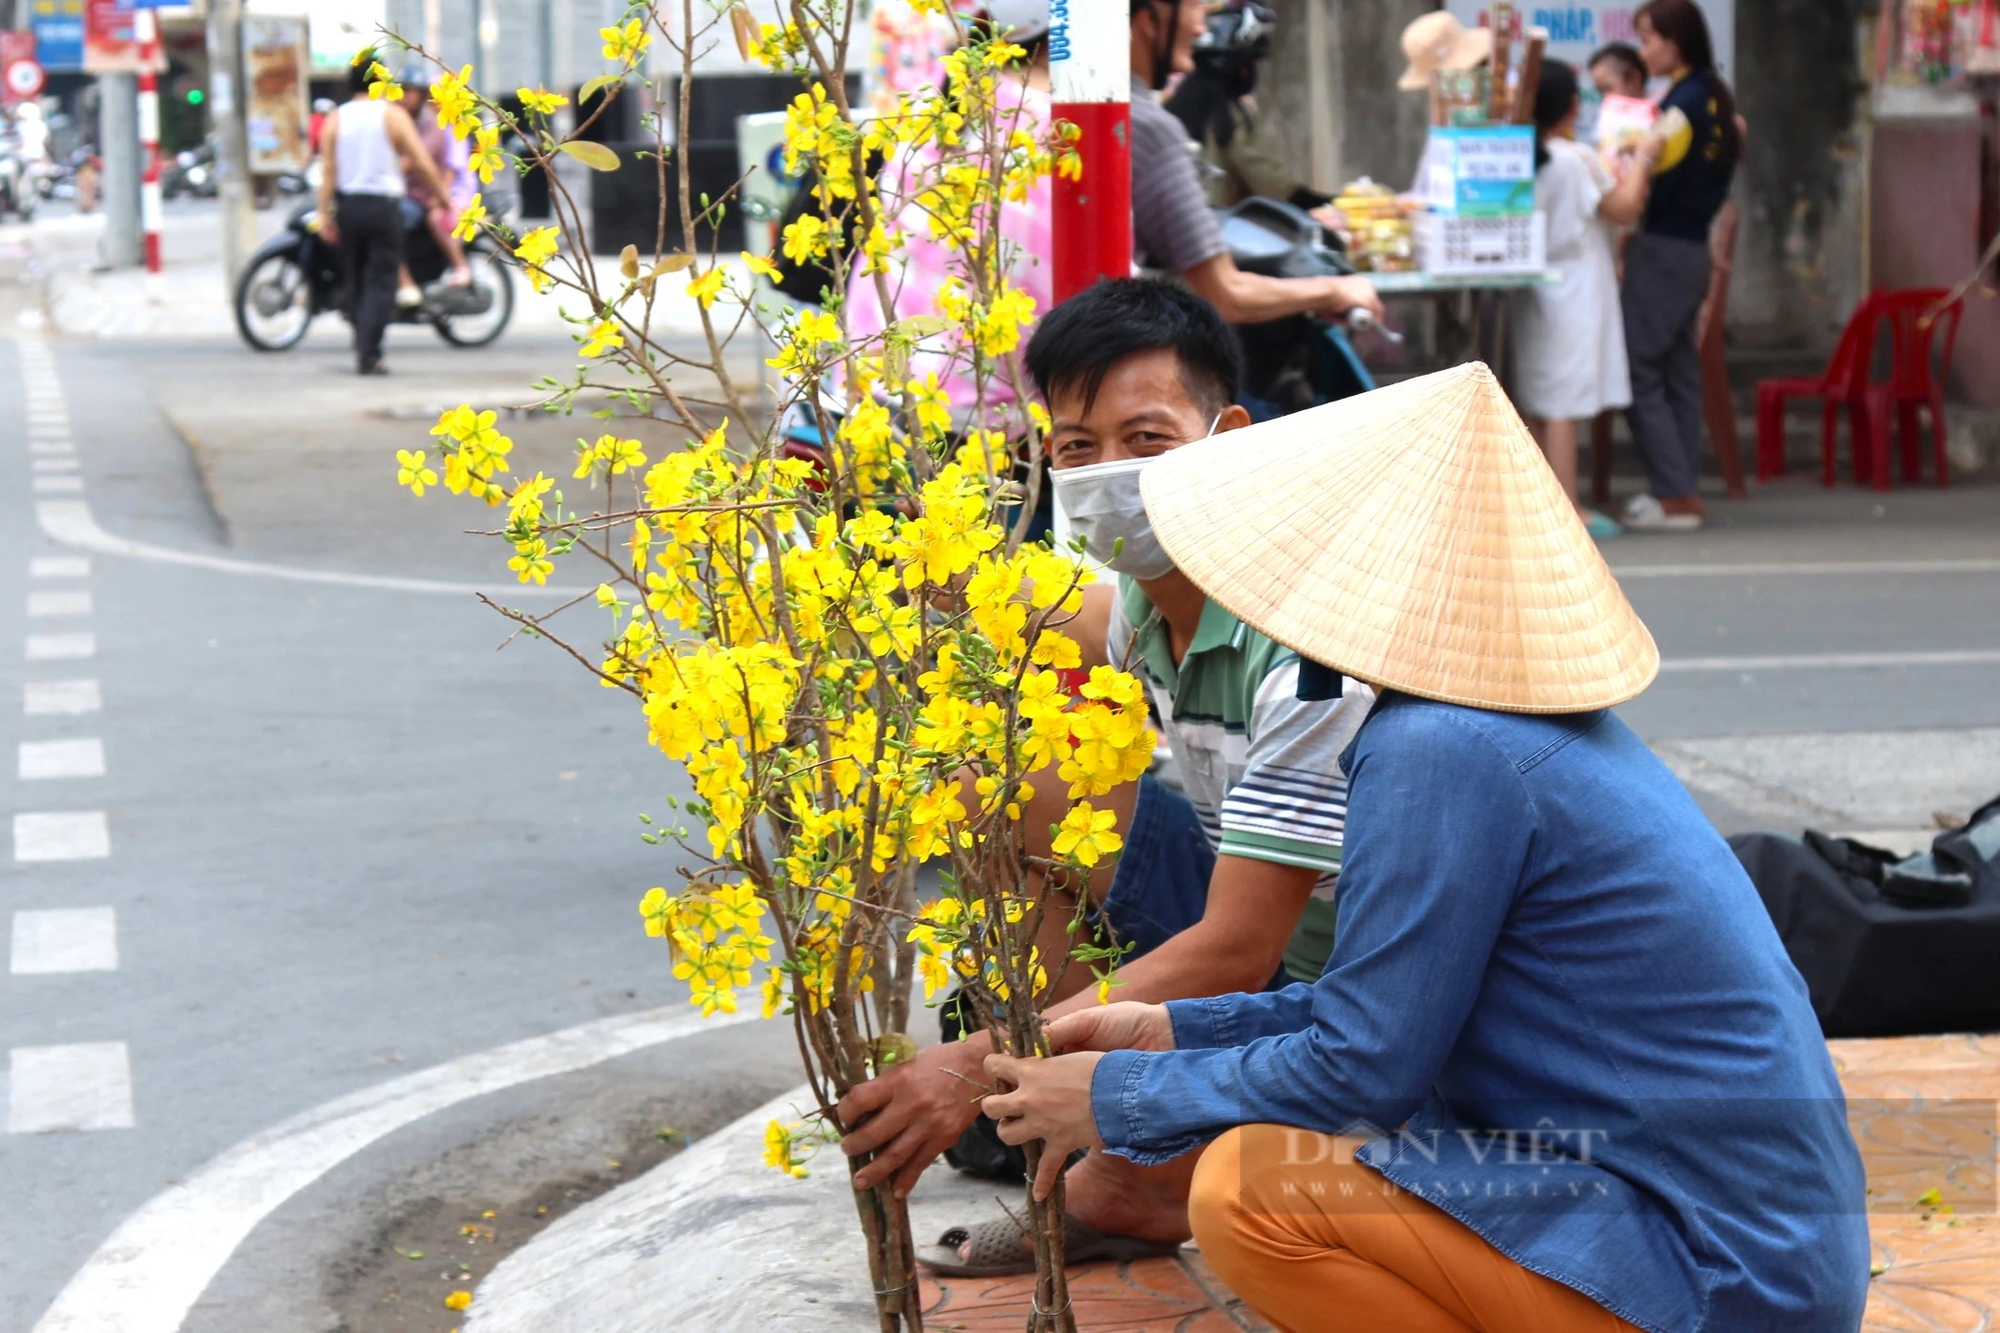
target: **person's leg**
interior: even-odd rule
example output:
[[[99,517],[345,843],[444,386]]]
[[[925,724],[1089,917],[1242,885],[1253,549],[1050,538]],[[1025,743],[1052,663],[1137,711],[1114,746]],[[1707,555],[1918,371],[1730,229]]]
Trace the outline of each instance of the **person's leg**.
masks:
[[[1615,412],[1606,410],[1593,419],[1591,427],[1591,450],[1592,480],[1591,503],[1598,508],[1604,508],[1611,503],[1610,481],[1614,418]]]
[[[360,270],[360,292],[355,314],[358,367],[365,372],[374,370],[381,363],[383,339],[395,296],[402,255],[401,219],[396,200],[384,198],[365,198],[357,201],[367,221],[361,230],[364,239]]]
[[[1679,508],[1686,512],[1701,513],[1698,482],[1706,438],[1701,355],[1696,340],[1696,328],[1691,324],[1670,348],[1664,363],[1667,396],[1676,422],[1676,437],[1682,451],[1676,473],[1685,479]],[[1668,505],[1670,513],[1677,506]]]
[[[1559,419],[1528,419],[1526,423],[1568,498],[1580,511],[1583,507],[1578,497],[1578,434],[1575,421]]]
[[[1693,346],[1694,328],[1706,290],[1709,261],[1705,247],[1671,238],[1636,235],[1629,246],[1622,302],[1634,401],[1626,413],[1648,474],[1650,492],[1668,514],[1699,514],[1698,472],[1691,459],[1699,457],[1699,362]],[[1686,437],[1685,381],[1689,364],[1693,366],[1694,420],[1697,432],[1692,446]]]
[[[1208,1147],[1193,1177],[1190,1200],[1191,1227],[1205,1259],[1229,1288],[1285,1333],[1389,1329],[1402,1333],[1634,1333],[1633,1327],[1577,1291],[1517,1265],[1453,1217],[1351,1160],[1362,1141],[1273,1125],[1249,1125],[1229,1132]]]
[[[463,246],[454,233],[456,221],[449,208],[431,209],[427,214],[427,223],[434,239],[447,258],[448,268],[447,280],[450,285],[463,286],[469,282],[470,271],[466,263]]]

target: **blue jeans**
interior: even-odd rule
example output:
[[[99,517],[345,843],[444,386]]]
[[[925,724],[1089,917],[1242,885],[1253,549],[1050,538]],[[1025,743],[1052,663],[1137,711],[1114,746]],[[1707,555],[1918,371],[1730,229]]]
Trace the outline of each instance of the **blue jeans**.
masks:
[[[1148,773],[1141,778],[1132,818],[1109,891],[1094,915],[1107,926],[1118,944],[1129,946],[1125,961],[1144,955],[1202,919],[1216,855],[1194,807],[1184,795]]]

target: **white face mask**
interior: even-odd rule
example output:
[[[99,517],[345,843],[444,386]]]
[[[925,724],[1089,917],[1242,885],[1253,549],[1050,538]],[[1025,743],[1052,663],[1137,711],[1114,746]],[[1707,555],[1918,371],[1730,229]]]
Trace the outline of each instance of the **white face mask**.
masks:
[[[1052,470],[1056,500],[1074,533],[1082,538],[1091,557],[1118,572],[1140,580],[1158,579],[1175,570],[1173,562],[1160,546],[1148,520],[1140,492],[1140,472],[1157,456]],[[1221,417],[1218,413],[1205,434],[1212,437]]]

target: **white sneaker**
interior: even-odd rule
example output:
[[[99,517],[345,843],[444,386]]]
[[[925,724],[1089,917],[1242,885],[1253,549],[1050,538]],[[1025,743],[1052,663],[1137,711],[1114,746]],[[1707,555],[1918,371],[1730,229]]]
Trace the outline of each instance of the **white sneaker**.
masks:
[[[1668,514],[1658,499],[1648,494],[1640,494],[1627,503],[1620,520],[1626,529],[1636,531],[1677,532],[1698,531],[1704,524],[1700,514]]]
[[[397,306],[403,308],[413,308],[422,304],[424,299],[422,289],[412,285],[399,288],[396,294],[395,301]]]

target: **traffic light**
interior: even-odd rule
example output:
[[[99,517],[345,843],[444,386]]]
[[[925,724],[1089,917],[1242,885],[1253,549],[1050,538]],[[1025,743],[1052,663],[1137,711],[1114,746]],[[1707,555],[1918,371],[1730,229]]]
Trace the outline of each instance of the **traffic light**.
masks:
[[[205,92],[200,88],[193,88],[186,93],[186,100],[189,106],[201,106],[205,100]]]

